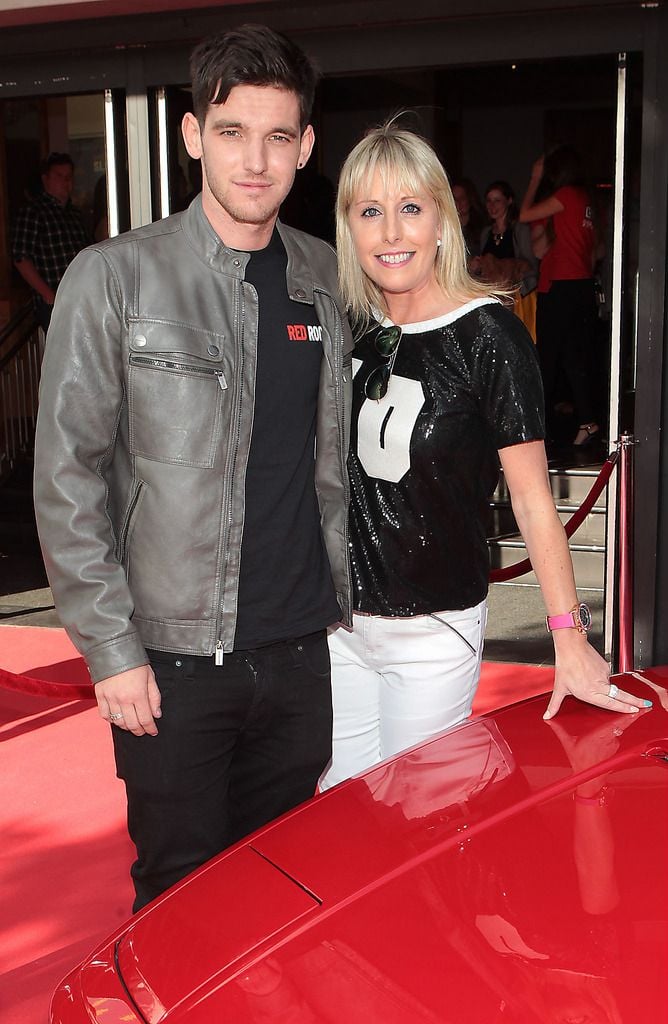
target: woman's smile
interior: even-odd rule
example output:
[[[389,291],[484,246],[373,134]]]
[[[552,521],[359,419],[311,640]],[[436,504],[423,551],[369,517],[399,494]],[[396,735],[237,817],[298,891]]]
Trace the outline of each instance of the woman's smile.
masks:
[[[382,263],[388,266],[405,264],[408,260],[412,259],[415,253],[410,251],[403,251],[405,252],[389,253],[385,253],[379,254],[376,258]]]

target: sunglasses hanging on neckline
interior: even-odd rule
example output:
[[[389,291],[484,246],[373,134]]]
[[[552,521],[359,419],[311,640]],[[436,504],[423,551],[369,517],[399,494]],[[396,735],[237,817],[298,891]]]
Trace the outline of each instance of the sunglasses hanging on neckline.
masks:
[[[365,396],[369,399],[379,401],[383,399],[387,392],[402,334],[402,327],[393,325],[388,327],[380,328],[373,341],[375,351],[385,362],[372,370],[366,380],[364,387]]]

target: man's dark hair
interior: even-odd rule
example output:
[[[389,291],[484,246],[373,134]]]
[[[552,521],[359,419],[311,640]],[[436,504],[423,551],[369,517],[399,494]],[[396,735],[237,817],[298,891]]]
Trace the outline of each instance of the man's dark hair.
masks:
[[[192,53],[190,65],[193,110],[201,127],[203,127],[209,104],[224,104],[232,89],[238,85],[277,86],[293,92],[297,95],[300,107],[300,126],[303,131],[310,119],[317,77],[315,69],[306,54],[287,37],[265,26],[247,24],[220,34],[199,44]]]
[[[64,152],[52,152],[42,161],[41,168],[41,172],[43,175],[48,174],[51,169],[55,166],[69,165],[74,170],[74,163],[70,155]]]

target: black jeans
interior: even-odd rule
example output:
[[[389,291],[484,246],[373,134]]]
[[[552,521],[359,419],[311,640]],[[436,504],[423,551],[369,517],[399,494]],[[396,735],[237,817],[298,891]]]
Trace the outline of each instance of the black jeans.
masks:
[[[129,832],[138,852],[131,871],[135,887],[135,911],[220,851],[313,795],[319,778],[331,755],[332,714],[329,655],[325,630],[302,638],[254,650],[225,654],[223,666],[215,667],[214,659],[148,652],[162,696],[162,716],[158,721],[158,736],[136,736],[120,729],[112,729],[118,777],[126,783]]]
[[[549,291],[538,295],[537,316],[537,347],[543,381],[547,416],[549,420],[554,402],[560,397],[557,392],[560,373],[565,378],[569,386],[578,426],[595,421],[596,415],[593,404],[590,377],[590,367],[596,321],[594,279],[554,281]]]

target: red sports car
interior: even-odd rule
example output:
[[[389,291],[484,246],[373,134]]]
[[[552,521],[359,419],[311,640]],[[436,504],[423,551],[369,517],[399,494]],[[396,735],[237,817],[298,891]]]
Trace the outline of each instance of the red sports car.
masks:
[[[630,674],[616,681],[654,706],[635,715],[619,715],[567,700],[556,720],[542,722],[545,698],[535,698],[457,727],[306,803],[219,856],[140,912],[64,980],[52,999],[51,1024],[252,1024],[648,1024],[668,1021],[668,668]]]

